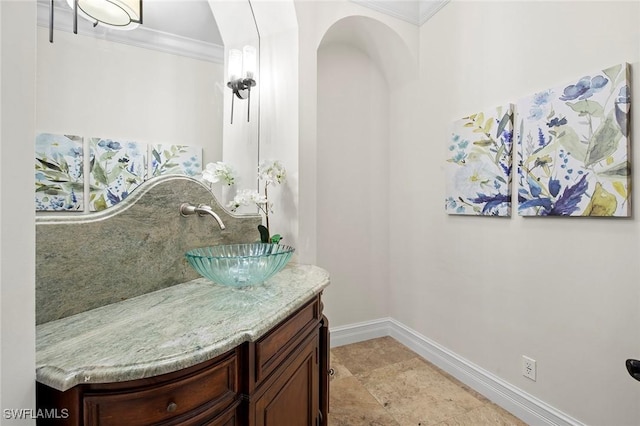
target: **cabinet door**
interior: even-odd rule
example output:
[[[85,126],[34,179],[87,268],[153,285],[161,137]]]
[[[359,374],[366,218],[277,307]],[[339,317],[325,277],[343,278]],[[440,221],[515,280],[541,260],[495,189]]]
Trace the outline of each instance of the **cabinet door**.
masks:
[[[318,362],[319,332],[317,328],[304,341],[300,346],[280,368],[280,372],[272,383],[267,385],[266,391],[257,399],[255,406],[255,426],[305,426],[316,425],[319,420],[319,366]]]

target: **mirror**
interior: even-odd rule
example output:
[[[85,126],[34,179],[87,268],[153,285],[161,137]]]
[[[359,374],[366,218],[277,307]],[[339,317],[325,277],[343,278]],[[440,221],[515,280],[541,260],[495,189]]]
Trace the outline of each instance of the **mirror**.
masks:
[[[232,91],[227,86],[228,77],[225,64],[228,50],[250,44],[259,49],[259,38],[250,3],[246,1],[192,0],[143,0],[143,24],[131,31],[95,27],[83,18],[78,17],[78,34],[73,34],[73,13],[65,0],[54,0],[54,22],[53,43],[49,43],[49,0],[38,0],[36,111],[36,132],[58,135],[74,135],[84,141],[84,174],[87,183],[90,174],[89,165],[98,161],[97,155],[89,152],[90,144],[99,141],[117,141],[122,146],[133,143],[137,154],[146,153],[146,158],[137,157],[137,168],[146,163],[148,179],[157,168],[153,150],[173,155],[166,147],[181,146],[202,147],[201,167],[211,162],[224,161],[233,167],[237,174],[236,187],[257,187],[256,171],[258,160],[259,86],[252,89],[250,111],[247,100],[235,100],[234,123],[230,123]],[[94,190],[99,183],[90,175],[91,194],[85,187],[83,211],[87,212],[101,206],[97,201],[109,203],[113,190],[103,189],[102,199]],[[223,205],[234,194],[217,184],[211,188]],[[134,173],[133,160],[108,154],[105,161],[126,163]],[[125,188],[113,198],[128,194],[127,185],[139,177],[126,175],[122,183]],[[116,143],[105,142],[106,150]],[[246,121],[248,111],[251,121]],[[216,20],[223,24],[218,28]],[[109,179],[108,169],[104,174]]]

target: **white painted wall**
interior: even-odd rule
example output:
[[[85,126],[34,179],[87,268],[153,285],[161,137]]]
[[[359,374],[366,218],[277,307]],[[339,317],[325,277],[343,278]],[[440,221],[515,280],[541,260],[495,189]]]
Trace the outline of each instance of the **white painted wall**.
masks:
[[[390,316],[490,372],[588,425],[633,425],[640,420],[640,385],[629,377],[624,367],[625,358],[640,356],[640,270],[638,263],[640,228],[636,215],[630,220],[535,218],[500,219],[446,216],[444,212],[444,157],[451,123],[466,114],[516,99],[622,61],[631,63],[635,107],[640,94],[640,40],[640,2],[459,2],[453,1],[421,27],[420,34],[420,101],[413,115],[413,132],[395,140],[391,153],[391,206],[404,206],[391,212],[390,284],[392,291]],[[521,376],[521,355],[528,355],[538,361],[538,379],[535,383]],[[640,116],[640,108],[633,109],[634,140]],[[638,149],[632,149],[633,164],[640,164]],[[634,173],[634,186],[638,187],[638,173]]]
[[[389,226],[389,212],[393,207],[389,202],[389,164],[387,160],[395,135],[397,117],[405,115],[406,104],[398,100],[408,86],[416,83],[418,27],[349,2],[295,2],[299,26],[300,58],[300,197],[299,215],[301,256],[304,261],[324,266],[330,271],[332,284],[325,292],[325,311],[333,327],[388,316],[390,292],[388,286]]]
[[[34,178],[33,169],[33,138],[35,130],[35,79],[36,11],[35,2],[11,1],[2,0],[0,4],[0,153],[0,295],[0,354],[0,407],[2,411],[0,422],[4,425],[36,425],[34,420],[5,418],[4,409],[29,409],[35,407],[35,241],[33,197]]]
[[[317,143],[318,185],[317,189],[318,219],[317,264],[331,271],[332,284],[325,292],[324,303],[332,324],[343,324],[386,316],[388,312],[389,275],[388,257],[389,235],[389,168],[388,161],[390,105],[388,85],[381,71],[363,51],[345,43],[331,43],[318,49],[318,138]],[[335,309],[348,303],[349,309]]]

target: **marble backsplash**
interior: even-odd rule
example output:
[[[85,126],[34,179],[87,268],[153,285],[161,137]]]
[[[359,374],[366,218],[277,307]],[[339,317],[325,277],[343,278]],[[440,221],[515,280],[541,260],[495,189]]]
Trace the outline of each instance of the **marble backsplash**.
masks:
[[[211,245],[254,242],[260,239],[257,227],[261,222],[260,215],[233,215],[222,208],[207,187],[194,179],[183,176],[166,176],[147,181],[121,203],[110,209],[88,215],[68,214],[41,216],[36,217],[36,323],[41,324],[192,280],[200,276],[187,264],[184,254],[189,249]],[[210,205],[223,221],[227,229],[221,230],[211,216],[180,216],[179,207],[184,202]]]

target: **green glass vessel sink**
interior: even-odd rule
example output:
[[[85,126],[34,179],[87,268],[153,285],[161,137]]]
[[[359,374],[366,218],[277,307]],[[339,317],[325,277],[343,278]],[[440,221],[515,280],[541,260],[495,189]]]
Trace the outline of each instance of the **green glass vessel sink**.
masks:
[[[290,259],[295,249],[289,246],[280,244],[254,243],[246,244],[219,245],[194,249],[185,253],[186,258],[191,266],[202,276],[216,283],[233,287],[246,287],[261,284],[283,269]]]

